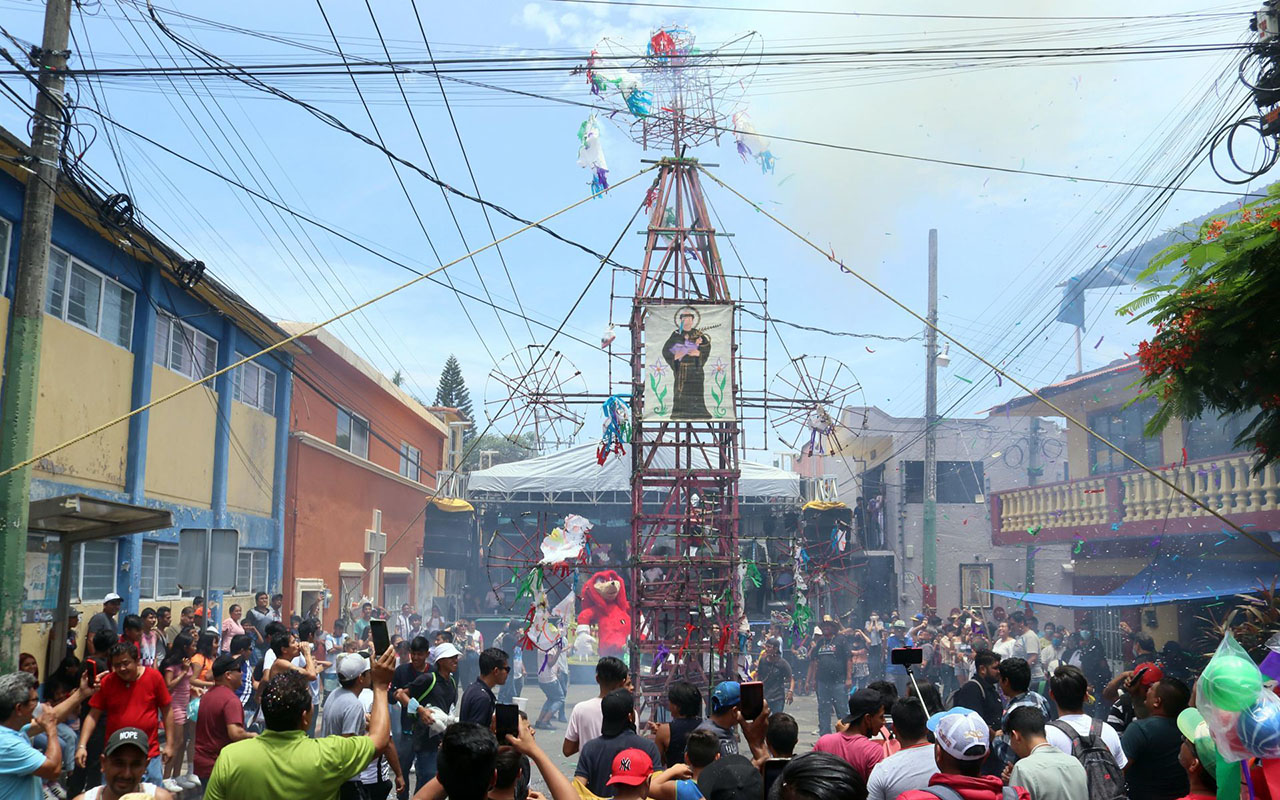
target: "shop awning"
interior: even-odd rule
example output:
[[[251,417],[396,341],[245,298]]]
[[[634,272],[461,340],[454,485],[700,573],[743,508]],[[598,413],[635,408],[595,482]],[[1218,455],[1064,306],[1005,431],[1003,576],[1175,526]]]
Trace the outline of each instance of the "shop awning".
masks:
[[[1280,579],[1280,561],[1241,561],[1237,559],[1216,559],[1201,557],[1181,557],[1165,556],[1149,565],[1112,592],[1101,595],[1084,595],[1029,593],[1005,590],[990,590],[991,594],[1032,604],[1071,608],[1090,608],[1152,605],[1190,600],[1212,599],[1250,593],[1264,586],[1269,588]]]

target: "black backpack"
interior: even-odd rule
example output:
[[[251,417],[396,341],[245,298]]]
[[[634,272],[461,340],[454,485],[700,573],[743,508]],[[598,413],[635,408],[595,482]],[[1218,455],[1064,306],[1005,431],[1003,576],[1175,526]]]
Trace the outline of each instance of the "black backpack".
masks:
[[[1071,753],[1083,766],[1086,772],[1089,800],[1128,800],[1124,775],[1102,737],[1103,721],[1093,718],[1088,736],[1083,736],[1070,724],[1060,720],[1055,720],[1049,723],[1069,738],[1072,745]]]

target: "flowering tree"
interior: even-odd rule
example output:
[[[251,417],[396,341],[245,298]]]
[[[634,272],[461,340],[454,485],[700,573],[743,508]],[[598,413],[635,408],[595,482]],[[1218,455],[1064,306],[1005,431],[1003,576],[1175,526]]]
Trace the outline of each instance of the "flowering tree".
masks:
[[[1205,221],[1195,239],[1174,244],[1157,255],[1138,279],[1147,279],[1169,265],[1182,261],[1169,283],[1154,287],[1119,311],[1144,318],[1154,325],[1156,334],[1139,345],[1141,395],[1132,402],[1155,399],[1158,410],[1148,422],[1145,433],[1155,436],[1172,418],[1193,419],[1207,412],[1223,416],[1248,412],[1254,415],[1234,444],[1254,450],[1260,457],[1259,467],[1280,458],[1280,278],[1280,184],[1269,188],[1266,198]]]

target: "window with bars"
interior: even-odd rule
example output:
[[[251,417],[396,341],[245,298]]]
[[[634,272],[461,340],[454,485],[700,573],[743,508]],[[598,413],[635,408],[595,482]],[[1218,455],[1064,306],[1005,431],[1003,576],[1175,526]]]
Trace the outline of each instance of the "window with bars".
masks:
[[[1156,411],[1156,403],[1153,398],[1134,405],[1114,408],[1091,413],[1087,417],[1087,424],[1101,436],[1118,445],[1126,453],[1145,464],[1158,465],[1163,462],[1163,449],[1161,436],[1147,437],[1144,433],[1145,424]],[[1126,471],[1134,468],[1129,460],[1091,436],[1088,440],[1090,469],[1093,474],[1103,474]]]
[[[68,579],[72,581],[71,587],[73,599],[78,602],[98,602],[109,593],[116,591],[116,580],[118,564],[116,539],[108,539],[81,543],[72,548],[72,556]]]
[[[984,502],[985,484],[983,463],[979,461],[937,461],[936,466],[936,503],[980,503]],[[924,499],[924,461],[905,461],[904,466],[904,490],[906,503],[922,503]]]
[[[421,462],[421,451],[405,442],[401,442],[400,451],[399,473],[403,476],[407,477],[415,481],[419,481]]]
[[[368,421],[355,414],[344,409],[338,407],[335,445],[362,458],[368,459],[369,433],[369,425]]]
[[[242,365],[233,372],[233,399],[270,414],[274,414],[276,386],[276,375],[271,371],[255,363],[247,363]]]
[[[50,247],[45,311],[50,315],[73,324],[128,350],[131,345],[135,296],[133,292],[56,247]]]
[[[264,550],[258,550],[240,549],[238,555],[236,585],[236,591],[243,593],[255,593],[261,591],[267,591],[269,552]]]
[[[163,312],[157,315],[154,362],[193,380],[204,380],[216,370],[218,346],[217,340]]]
[[[178,586],[179,552],[178,546],[145,542],[142,546],[142,555],[139,567],[140,597],[144,599],[176,598],[182,595]]]

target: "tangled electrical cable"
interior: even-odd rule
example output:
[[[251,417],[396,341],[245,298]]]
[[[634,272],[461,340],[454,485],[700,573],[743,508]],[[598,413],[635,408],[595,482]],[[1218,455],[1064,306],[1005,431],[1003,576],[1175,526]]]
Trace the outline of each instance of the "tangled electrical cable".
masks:
[[[1224,182],[1235,185],[1247,184],[1270,170],[1280,158],[1280,37],[1280,0],[1265,0],[1263,8],[1255,13],[1250,21],[1250,29],[1260,37],[1242,59],[1239,68],[1239,80],[1251,93],[1257,113],[1226,124],[1214,134],[1209,154],[1210,164],[1216,175]],[[1237,154],[1237,136],[1247,130],[1256,133],[1262,154],[1255,162],[1242,164]],[[1224,146],[1227,160],[1238,175],[1224,173],[1215,154]]]

